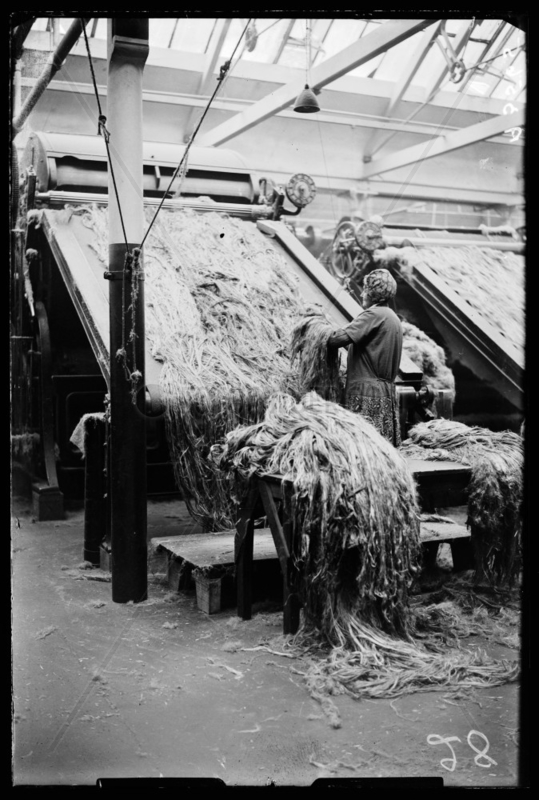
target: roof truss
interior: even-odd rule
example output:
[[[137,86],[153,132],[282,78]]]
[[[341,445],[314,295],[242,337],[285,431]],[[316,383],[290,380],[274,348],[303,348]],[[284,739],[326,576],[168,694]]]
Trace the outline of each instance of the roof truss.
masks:
[[[441,155],[496,136],[512,128],[522,128],[525,123],[525,112],[521,110],[508,115],[501,115],[465,128],[445,134],[418,145],[413,146],[372,161],[365,165],[360,179],[363,179]]]
[[[403,97],[420,65],[429,51],[434,38],[438,33],[442,22],[438,21],[425,29],[418,45],[410,57],[401,74],[400,78],[396,81],[390,98],[385,111],[385,117],[390,118],[393,111],[398,103]],[[380,132],[375,132],[366,144],[364,151],[364,155],[371,156],[377,145],[381,137]]]
[[[432,19],[394,20],[380,25],[375,31],[360,39],[339,53],[323,62],[311,71],[311,85],[313,89],[320,89],[381,53],[432,24]],[[233,117],[202,136],[199,143],[204,146],[213,146],[221,144],[262,122],[293,103],[304,85],[304,77],[298,77],[256,103],[250,108]]]

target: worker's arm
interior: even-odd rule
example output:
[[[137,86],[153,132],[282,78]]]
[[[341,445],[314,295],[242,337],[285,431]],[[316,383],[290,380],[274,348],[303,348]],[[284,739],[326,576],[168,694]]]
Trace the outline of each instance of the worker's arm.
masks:
[[[369,336],[374,328],[379,326],[380,322],[373,313],[368,310],[364,310],[345,328],[338,329],[332,333],[328,340],[328,348],[348,347],[351,344],[357,344],[360,340]]]
[[[333,332],[328,339],[327,346],[331,348],[346,347],[352,344],[352,340],[348,334],[344,329],[339,329]]]

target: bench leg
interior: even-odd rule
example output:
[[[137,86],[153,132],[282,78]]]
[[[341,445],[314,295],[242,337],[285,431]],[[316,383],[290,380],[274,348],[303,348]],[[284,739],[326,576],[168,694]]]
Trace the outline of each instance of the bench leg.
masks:
[[[291,571],[289,571],[289,576],[288,581],[283,575],[283,634],[294,634],[298,631],[300,620],[300,611],[301,605],[297,593],[290,588],[292,582]]]
[[[436,563],[437,556],[439,544],[438,542],[423,542],[423,559],[425,568],[431,568],[435,567]]]
[[[197,605],[200,610],[207,614],[211,614],[218,613],[221,609],[221,579],[207,579],[200,576],[195,578]]]
[[[167,568],[167,580],[169,588],[173,591],[176,592],[187,589],[189,585],[192,568],[182,559],[180,559],[169,553],[168,555]]]
[[[287,560],[286,569],[282,569],[283,575],[283,634],[294,634],[298,631],[300,620],[300,610],[301,606],[297,592],[297,588],[299,577],[298,572],[294,564],[293,557],[292,526],[290,521],[285,520],[282,527],[285,540],[289,551],[291,555]]]
[[[457,572],[476,568],[475,567],[475,560],[470,538],[464,539],[465,538],[453,540],[450,544],[453,563],[453,570]]]
[[[245,620],[251,619],[252,611],[252,580],[254,521],[261,506],[257,484],[253,481],[241,509],[240,518],[236,525],[236,532],[234,545],[236,573],[237,595],[237,612],[240,617]]]
[[[243,620],[247,620],[251,619],[252,613],[252,576],[253,554],[254,524],[254,520],[250,519],[245,523],[245,527],[236,561],[237,595],[237,613]]]

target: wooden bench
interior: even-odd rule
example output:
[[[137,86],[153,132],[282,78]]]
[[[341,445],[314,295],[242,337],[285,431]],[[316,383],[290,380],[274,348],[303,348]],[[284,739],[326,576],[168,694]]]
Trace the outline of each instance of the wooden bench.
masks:
[[[187,586],[193,571],[195,571],[195,582],[200,581],[196,574],[196,570],[203,570],[208,577],[220,581],[224,569],[233,569],[236,563],[235,556],[236,531],[225,531],[212,533],[156,538],[151,540],[157,552],[167,553],[167,574],[168,584],[171,590],[178,591]],[[420,534],[424,552],[424,561],[427,568],[435,563],[439,545],[446,543],[450,544],[454,570],[458,571],[470,567],[470,535],[465,526],[456,522],[428,521],[421,523]],[[278,557],[273,537],[270,528],[254,529],[253,544],[253,561],[277,561]],[[214,613],[220,610],[220,604],[214,603],[210,612],[205,602],[204,607],[197,596],[199,608],[207,613]]]
[[[228,568],[233,568],[235,564],[235,541],[236,531],[228,531],[176,536],[152,539],[151,541],[157,552],[167,553],[167,578],[169,587],[174,591],[178,591],[189,583],[191,572],[198,569],[208,573],[209,577],[218,576]],[[261,528],[256,530],[253,559],[257,561],[276,560],[277,556],[273,539],[269,528]]]
[[[293,539],[291,522],[278,506],[283,497],[283,479],[281,475],[252,476],[248,491],[240,509],[235,531],[196,535],[189,537],[171,537],[167,540],[153,539],[154,543],[169,553],[169,579],[174,585],[179,578],[182,563],[211,574],[211,568],[233,566],[235,570],[238,615],[246,620],[251,618],[253,561],[262,558],[279,560],[283,592],[283,633],[295,633],[299,627],[300,603],[298,592],[300,581],[294,550],[297,544]],[[420,505],[424,513],[434,513],[437,507],[456,506],[465,503],[471,469],[463,465],[451,462],[409,460],[408,465],[417,483]],[[421,524],[421,540],[424,545],[426,566],[434,565],[439,545],[446,542],[450,544],[455,570],[471,567],[470,536],[465,526],[456,522],[429,521]],[[270,529],[255,530],[255,520],[266,517]],[[174,539],[174,550],[170,545]]]

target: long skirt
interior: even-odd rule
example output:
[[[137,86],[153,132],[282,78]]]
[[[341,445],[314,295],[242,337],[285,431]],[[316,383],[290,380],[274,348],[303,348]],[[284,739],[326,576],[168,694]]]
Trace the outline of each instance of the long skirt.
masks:
[[[386,438],[397,448],[401,443],[399,408],[395,385],[388,381],[371,379],[354,385],[352,392],[346,394],[346,407],[350,410],[363,416]]]

